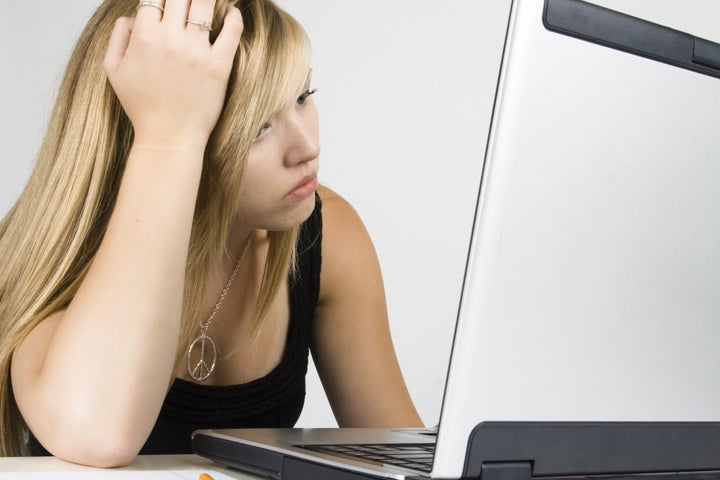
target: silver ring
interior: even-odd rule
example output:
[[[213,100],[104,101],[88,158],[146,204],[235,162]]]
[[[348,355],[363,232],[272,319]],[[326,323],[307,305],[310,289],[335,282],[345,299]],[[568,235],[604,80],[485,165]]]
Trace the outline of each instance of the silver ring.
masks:
[[[191,24],[200,26],[203,30],[207,31],[211,31],[212,30],[211,26],[211,22],[205,21],[199,21],[188,18],[186,22],[186,24]]]
[[[163,4],[160,3],[152,0],[140,0],[136,8],[136,10],[144,6],[150,6],[156,8],[162,12],[160,13],[164,13],[164,8]]]
[[[136,10],[141,7],[155,7],[163,13],[165,12],[165,8],[162,3],[156,2],[151,1],[153,0],[140,0],[137,7],[135,7],[135,11]]]

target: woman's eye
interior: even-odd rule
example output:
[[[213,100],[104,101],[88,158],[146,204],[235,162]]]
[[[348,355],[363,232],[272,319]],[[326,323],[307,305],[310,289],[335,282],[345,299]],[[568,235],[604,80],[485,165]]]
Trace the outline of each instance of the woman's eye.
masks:
[[[255,137],[256,140],[260,138],[271,126],[269,122],[265,122],[260,128]]]
[[[308,89],[299,96],[297,100],[297,104],[302,106],[303,105],[304,105],[309,96],[314,94],[317,90],[318,89]]]

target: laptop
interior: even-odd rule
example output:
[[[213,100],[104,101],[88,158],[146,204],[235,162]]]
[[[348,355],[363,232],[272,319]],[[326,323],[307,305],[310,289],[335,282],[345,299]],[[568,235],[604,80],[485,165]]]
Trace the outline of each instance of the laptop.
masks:
[[[278,479],[352,480],[360,478],[526,480],[535,477],[572,477],[683,474],[703,477],[702,472],[720,470],[720,163],[720,44],[579,0],[515,0],[511,6],[494,108],[484,162],[438,430],[324,429],[269,429],[197,430],[192,437],[196,453],[235,468]]]

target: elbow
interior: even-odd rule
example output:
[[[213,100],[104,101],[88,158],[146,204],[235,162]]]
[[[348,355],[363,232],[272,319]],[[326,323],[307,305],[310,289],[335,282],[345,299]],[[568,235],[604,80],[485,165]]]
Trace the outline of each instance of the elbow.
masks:
[[[129,442],[119,438],[115,438],[111,435],[107,435],[97,441],[88,439],[71,442],[66,441],[54,448],[47,448],[51,453],[58,458],[65,461],[77,464],[100,468],[114,468],[127,466],[133,462],[140,451],[133,442]]]
[[[107,439],[103,439],[104,446],[98,448],[95,444],[85,451],[89,464],[95,467],[104,468],[110,468],[123,467],[132,463],[138,455],[140,449],[134,443],[120,440],[111,441]]]
[[[73,401],[65,404],[63,409],[55,411],[64,413],[52,432],[59,432],[61,436],[54,435],[57,452],[50,451],[57,457],[75,463],[101,468],[113,468],[127,466],[135,460],[146,442],[157,420],[159,408],[145,408],[150,401],[141,406],[138,402],[128,401],[128,397],[122,397],[117,400],[104,397],[100,400],[87,398],[79,399],[76,395]],[[75,432],[70,443],[67,431]]]
[[[111,448],[109,449],[103,449],[99,452],[95,452],[86,464],[98,468],[117,468],[129,465],[134,461],[138,453],[137,451],[132,451],[122,448]]]
[[[46,429],[42,439],[38,434],[38,439],[52,455],[67,462],[99,468],[113,468],[126,466],[134,461],[146,440],[145,430],[132,422],[112,421],[96,417],[90,419],[86,414],[82,419],[70,414],[62,421],[55,423],[54,428]]]

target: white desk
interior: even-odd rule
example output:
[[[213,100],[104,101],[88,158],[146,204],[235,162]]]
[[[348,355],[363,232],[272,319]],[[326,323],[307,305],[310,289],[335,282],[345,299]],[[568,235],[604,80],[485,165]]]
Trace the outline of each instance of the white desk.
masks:
[[[116,469],[99,469],[67,463],[53,457],[0,457],[0,480],[12,479],[63,480],[96,480],[139,480],[143,479],[170,480],[198,480],[200,473],[208,473],[216,480],[257,480],[259,477],[235,471],[196,455],[150,455],[138,457],[130,466]]]

